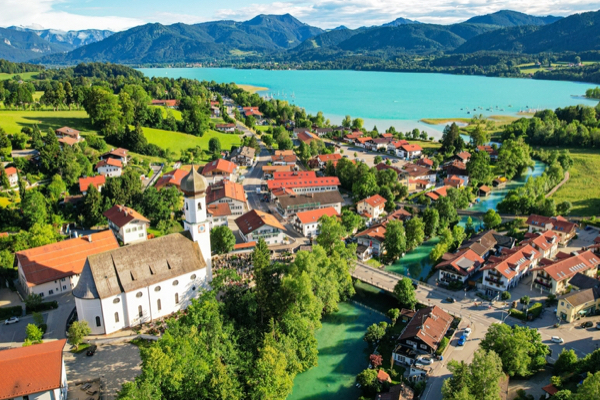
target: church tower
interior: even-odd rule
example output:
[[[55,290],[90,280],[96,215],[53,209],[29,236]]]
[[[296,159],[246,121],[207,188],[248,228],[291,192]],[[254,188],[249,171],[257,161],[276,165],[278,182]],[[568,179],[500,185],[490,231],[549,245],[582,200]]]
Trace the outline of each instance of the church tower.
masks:
[[[210,283],[212,279],[211,250],[209,223],[207,219],[206,194],[208,183],[205,177],[198,173],[194,165],[192,165],[192,169],[189,174],[182,179],[180,187],[184,194],[184,214],[185,218],[184,225],[184,229],[190,232],[192,237],[193,241],[198,243],[207,266],[207,278]]]

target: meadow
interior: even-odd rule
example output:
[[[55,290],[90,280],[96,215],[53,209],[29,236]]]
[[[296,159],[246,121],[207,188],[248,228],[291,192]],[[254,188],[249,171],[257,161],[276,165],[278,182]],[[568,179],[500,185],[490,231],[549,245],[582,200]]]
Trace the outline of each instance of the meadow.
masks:
[[[35,76],[40,72],[27,72],[23,73],[13,74],[4,73],[0,73],[0,80],[7,80],[12,78],[17,75],[19,75],[23,81],[29,81],[35,79]]]
[[[208,143],[211,138],[216,137],[220,140],[221,147],[228,150],[233,146],[239,146],[241,142],[240,136],[233,134],[226,134],[217,132],[212,130],[204,134],[204,136],[200,137],[178,132],[174,132],[151,128],[143,128],[144,133],[149,143],[155,144],[164,149],[168,149],[173,152],[180,154],[182,150],[185,150],[199,146],[203,150],[208,151]],[[205,161],[209,161],[208,157]]]

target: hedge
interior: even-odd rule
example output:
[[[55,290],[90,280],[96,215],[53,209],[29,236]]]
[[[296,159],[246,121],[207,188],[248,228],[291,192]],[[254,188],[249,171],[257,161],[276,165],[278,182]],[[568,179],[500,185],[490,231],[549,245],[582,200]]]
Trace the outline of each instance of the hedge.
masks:
[[[522,320],[526,320],[525,313],[519,310],[515,309],[511,309],[510,308],[509,313],[511,316]]]
[[[450,342],[450,340],[445,336],[444,336],[441,341],[436,352],[437,355],[442,355],[444,351]]]
[[[536,302],[530,307],[528,312],[534,317],[532,318],[536,318],[540,316],[543,310],[543,306],[542,303],[538,302]]]
[[[22,306],[15,306],[11,307],[4,307],[0,308],[0,319],[7,319],[13,316],[19,317],[22,315],[23,311]]]
[[[30,314],[34,312],[48,311],[49,310],[58,308],[58,302],[56,301],[51,301],[49,302],[43,302],[38,305],[34,307],[26,307],[26,314]]]

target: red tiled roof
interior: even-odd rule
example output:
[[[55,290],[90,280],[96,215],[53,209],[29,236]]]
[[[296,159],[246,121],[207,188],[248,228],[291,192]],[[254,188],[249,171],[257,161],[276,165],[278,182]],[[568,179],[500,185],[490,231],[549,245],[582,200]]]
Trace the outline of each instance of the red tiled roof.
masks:
[[[114,149],[106,153],[105,153],[100,157],[102,158],[110,155],[118,157],[125,158],[127,155],[128,150],[123,148],[116,148],[118,149]]]
[[[83,192],[87,192],[88,189],[90,185],[92,185],[96,187],[96,189],[105,184],[106,180],[105,176],[101,175],[98,175],[93,177],[79,178],[79,183],[80,191]]]
[[[294,151],[292,150],[276,150],[275,152],[275,156],[289,156],[294,155]]]
[[[120,160],[111,158],[107,158],[109,159],[99,161],[96,165],[95,168],[97,169],[104,166],[112,166],[120,168],[122,168],[122,163]]]
[[[355,139],[357,140],[355,141],[357,141],[362,144],[363,144],[372,140],[372,138],[370,137],[359,137]]]
[[[560,260],[548,266],[536,268],[536,270],[543,270],[555,280],[560,281],[570,278],[579,272],[583,272],[589,269],[596,267],[600,262],[596,255],[591,251],[589,250],[569,258]]]
[[[378,240],[382,242],[383,242],[385,236],[387,223],[381,223],[383,224],[378,224],[371,227],[363,231],[356,234],[355,236],[358,237],[363,236],[367,236]]]
[[[316,178],[316,171],[278,171],[273,173],[273,180],[286,180],[290,179],[309,178]]]
[[[469,159],[471,156],[472,155],[468,152],[464,151],[456,154],[457,157],[464,161],[465,160]]]
[[[271,214],[266,213],[257,210],[253,210],[237,218],[235,222],[244,235],[248,234],[260,228],[265,225],[268,225],[281,230],[284,231],[285,229],[277,219]]]
[[[391,133],[383,133],[380,135],[384,138],[393,138],[393,134]]]
[[[0,238],[4,238],[9,236],[8,232],[0,232]]]
[[[577,224],[568,221],[564,218],[560,216],[554,217],[547,217],[533,214],[528,217],[526,223],[529,225],[538,226],[542,226],[548,224],[552,224],[552,230],[557,231],[568,233],[573,231],[577,225]]]
[[[223,159],[219,159],[211,162],[205,165],[202,171],[202,175],[206,176],[213,173],[215,171],[221,173],[232,174],[238,166],[234,163]]]
[[[404,151],[409,152],[422,151],[422,147],[420,145],[414,144],[404,144],[406,145],[402,145],[401,147]]]
[[[273,196],[278,197],[286,195],[293,195],[297,194],[292,190],[287,188],[278,188],[272,190],[271,193]]]
[[[253,115],[262,116],[263,114],[259,111],[258,107],[243,107],[243,109],[245,116],[249,116]]]
[[[550,384],[543,387],[542,386],[542,390],[552,396],[556,394],[559,390],[552,384]]]
[[[390,375],[387,373],[382,369],[381,369],[378,371],[377,378],[380,382],[387,382],[391,381]]]
[[[354,132],[354,133],[346,135],[343,137],[346,139],[354,140],[359,138],[363,136],[363,133],[361,132]]]
[[[255,241],[250,241],[250,242],[235,244],[234,246],[234,250],[237,250],[249,248],[256,247],[257,242]]]
[[[339,178],[335,177],[323,177],[319,178],[301,178],[293,179],[271,180],[267,182],[268,188],[270,190],[277,188],[283,187],[290,188],[309,187],[332,186],[339,186],[340,184]]]
[[[418,165],[421,165],[429,167],[432,167],[434,163],[433,160],[432,160],[428,158],[423,158],[416,161],[417,166]]]
[[[189,174],[189,171],[182,169],[177,169],[166,173],[161,177],[160,177],[155,185],[156,188],[160,190],[162,188],[166,186],[175,186],[179,189],[182,179]]]
[[[397,141],[392,141],[390,144],[394,146],[397,149],[405,145],[409,144],[409,142],[405,140],[395,140]]]
[[[126,225],[130,222],[136,220],[142,221],[147,223],[151,223],[147,218],[143,216],[133,209],[125,206],[120,205],[116,205],[111,208],[103,213],[106,218],[120,228]]]
[[[208,205],[214,202],[224,198],[228,198],[242,202],[246,202],[246,198],[243,186],[241,184],[232,182],[227,179],[223,179],[222,181],[209,186],[206,192],[206,200]]]
[[[0,386],[0,399],[10,399],[52,390],[62,387],[63,350],[66,343],[66,338],[25,347],[18,347],[0,351],[0,368],[2,372],[2,378]]]
[[[383,206],[386,202],[387,202],[385,198],[378,194],[374,195],[361,201],[366,203],[373,207]]]
[[[290,155],[275,155],[271,156],[271,158],[272,162],[281,161],[288,163],[293,163],[297,162],[297,158],[296,155],[292,154]]]
[[[7,167],[9,168],[5,168],[5,173],[9,176],[16,174],[17,174],[17,169],[14,167]]]
[[[594,243],[596,244],[600,244],[600,235],[598,236],[594,239]]]
[[[407,325],[401,335],[399,339],[408,339],[417,337],[435,350],[439,345],[442,339],[448,330],[454,318],[437,306],[433,306],[419,309],[415,315]]]
[[[403,221],[412,216],[412,214],[404,209],[405,208],[401,208],[388,215],[387,219],[390,220],[401,220]]]
[[[540,250],[546,250],[551,249],[553,245],[559,241],[559,237],[552,231],[546,231],[531,240],[531,242],[537,246]]]
[[[449,267],[455,271],[462,275],[467,276],[484,263],[484,259],[472,250],[468,248],[459,251],[455,254],[453,254],[451,259],[443,261],[436,266],[436,270],[445,267]]]
[[[307,224],[317,222],[321,217],[325,215],[329,217],[335,216],[339,216],[339,215],[335,208],[331,207],[324,208],[310,211],[300,212],[296,214],[296,215],[302,224]]]
[[[227,203],[215,203],[217,204],[212,204],[207,207],[207,212],[214,217],[227,216],[232,215],[229,204]]]
[[[72,137],[67,136],[59,139],[58,138],[58,142],[61,143],[65,144],[69,146],[72,146],[80,141]]]
[[[81,274],[86,260],[88,256],[110,250],[116,249],[120,246],[111,230],[101,231],[84,237],[69,239],[64,241],[27,250],[20,251],[15,253],[18,260],[23,270],[29,286],[40,284],[76,274]],[[88,240],[91,235],[91,242]]]
[[[493,256],[488,259],[488,263],[480,270],[495,270],[508,279],[511,279],[517,275],[517,267],[521,270],[528,268],[532,261],[542,255],[529,244],[509,250],[505,250],[502,256],[497,257]]]
[[[463,186],[464,186],[464,180],[456,176],[451,176],[449,177],[444,179],[444,183],[448,186],[453,186],[451,187],[457,188]]]
[[[292,171],[293,166],[289,165],[276,166],[272,165],[267,165],[262,167],[262,169],[263,173],[282,172],[288,172]]]
[[[307,144],[308,144],[314,140],[319,140],[318,137],[311,133],[307,131],[302,131],[304,132],[300,132],[297,134],[297,138],[301,141]]]
[[[329,161],[333,161],[332,162],[342,159],[342,155],[338,153],[333,153],[335,154],[326,154],[318,155],[317,157],[321,162],[326,163]]]
[[[487,187],[489,186],[483,185],[479,187],[479,190],[484,192],[487,193],[491,192],[491,188]]]

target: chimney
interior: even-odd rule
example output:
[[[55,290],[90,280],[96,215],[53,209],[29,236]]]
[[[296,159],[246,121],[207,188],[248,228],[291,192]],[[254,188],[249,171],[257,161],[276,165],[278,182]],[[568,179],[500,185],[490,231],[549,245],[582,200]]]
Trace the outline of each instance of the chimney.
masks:
[[[88,242],[90,242],[91,244],[92,240],[92,236],[90,233],[88,236]]]

